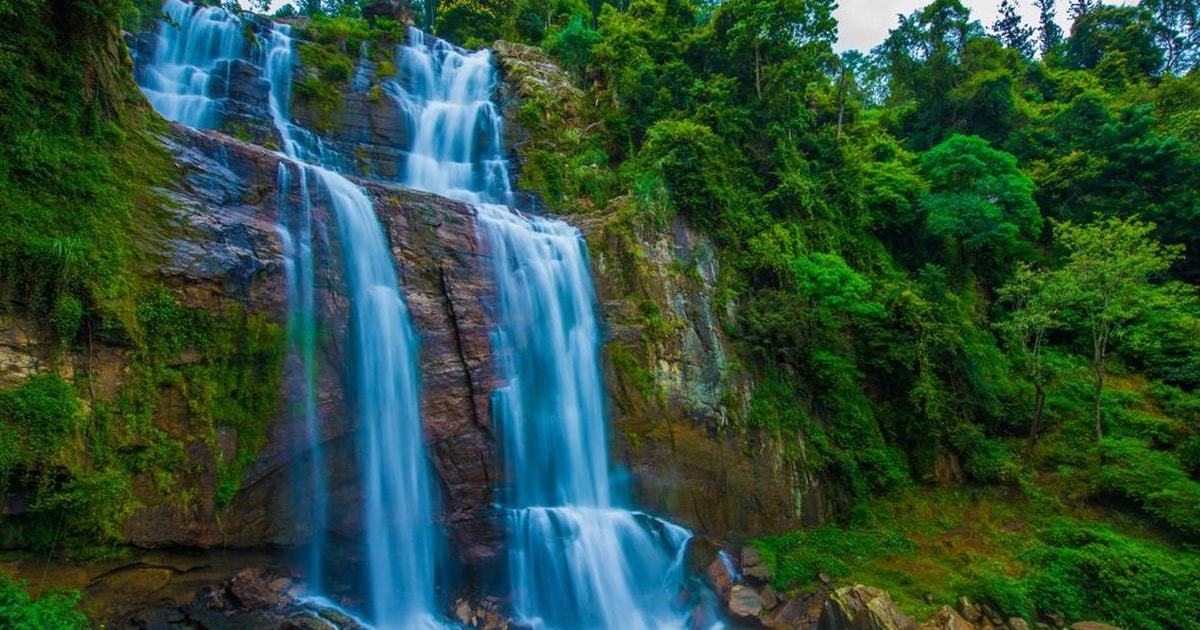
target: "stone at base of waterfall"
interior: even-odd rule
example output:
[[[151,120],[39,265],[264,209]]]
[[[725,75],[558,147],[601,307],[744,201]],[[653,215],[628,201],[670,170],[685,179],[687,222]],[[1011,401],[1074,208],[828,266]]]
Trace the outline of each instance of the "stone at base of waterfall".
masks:
[[[366,630],[365,626],[337,608],[305,598],[302,585],[283,573],[265,568],[244,569],[219,585],[207,587],[197,599],[183,606],[155,608],[151,606],[125,612],[106,620],[106,628],[269,628],[275,630],[328,630],[331,626],[344,630]]]
[[[837,589],[830,597],[826,611],[821,620],[825,627],[842,627],[860,630],[917,630],[918,626],[913,618],[901,612],[887,593],[874,587],[856,585]]]
[[[973,624],[979,622],[983,616],[981,611],[965,596],[960,596],[956,602],[957,608],[957,612],[967,621]]]
[[[746,621],[760,619],[763,613],[763,604],[759,592],[751,587],[739,584],[732,587],[728,601],[728,605],[731,616],[735,619],[742,621]]]
[[[816,627],[822,615],[825,601],[830,593],[825,590],[819,590],[794,596],[768,616],[764,615],[762,625],[767,628],[783,630],[806,629]]]
[[[709,587],[722,599],[728,599],[735,582],[735,576],[730,573],[729,568],[723,560],[718,557],[711,562],[705,572],[706,581]]]
[[[493,596],[489,596],[477,601],[457,599],[454,608],[454,618],[465,627],[486,630],[522,630],[522,626],[505,614],[501,600]]]
[[[744,577],[761,582],[769,582],[772,578],[772,574],[771,570],[762,557],[758,549],[751,546],[746,546],[742,548],[741,559],[741,570]]]
[[[1121,628],[1114,626],[1092,621],[1085,621],[1074,623],[1070,626],[1070,630],[1121,630]]]

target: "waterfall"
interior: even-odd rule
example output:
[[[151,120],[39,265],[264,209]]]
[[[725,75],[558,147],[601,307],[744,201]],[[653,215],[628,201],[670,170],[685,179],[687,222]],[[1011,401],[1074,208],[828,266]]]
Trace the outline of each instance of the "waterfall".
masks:
[[[512,194],[502,139],[503,119],[491,97],[497,82],[490,51],[486,49],[469,53],[411,27],[408,32],[409,43],[398,50],[398,80],[387,83],[386,91],[404,114],[412,142],[406,162],[404,182],[406,186],[474,204],[484,203],[511,204]]]
[[[501,141],[503,120],[491,98],[497,82],[489,50],[468,53],[414,30],[399,55],[399,78],[387,90],[406,116],[414,142],[407,160],[405,185],[475,204],[481,239],[489,243],[499,303],[493,345],[506,385],[492,393],[492,410],[502,436],[507,487],[501,490],[509,532],[509,572],[514,610],[521,622],[535,628],[631,630],[684,627],[687,616],[674,605],[685,582],[683,554],[691,532],[648,515],[615,508],[609,477],[605,401],[600,369],[600,336],[586,247],[578,230],[555,219],[523,216],[503,206],[513,200]]]
[[[326,148],[317,135],[290,121],[290,89],[296,57],[288,25],[276,25],[248,51],[242,24],[221,10],[167,0],[164,11],[177,26],[164,21],[154,60],[144,69],[142,88],[162,116],[202,129],[218,125],[208,77],[224,61],[238,59],[255,64],[270,83],[269,110],[286,159],[280,165],[278,182],[281,197],[291,190],[292,167],[298,172],[301,202],[297,213],[283,199],[282,230],[288,273],[291,341],[302,371],[297,392],[311,449],[313,490],[320,494],[315,507],[317,523],[311,577],[319,581],[327,493],[315,395],[315,304],[313,282],[312,208],[315,197],[327,200],[335,215],[343,254],[342,268],[350,303],[348,401],[357,414],[363,463],[369,594],[372,620],[380,630],[439,626],[434,617],[434,508],[421,424],[417,342],[401,292],[390,249],[367,193],[336,171],[347,162]],[[265,59],[256,61],[249,55],[265,51]]]
[[[506,477],[508,481],[509,572],[517,616],[531,627],[569,629],[626,629],[683,628],[687,615],[674,607],[685,584],[683,554],[691,532],[651,516],[614,507],[609,475],[604,391],[599,368],[599,332],[585,246],[579,231],[562,222],[538,217],[523,217],[496,206],[479,207],[480,226],[489,238],[498,285],[500,322],[493,342],[508,384],[493,393],[493,405],[503,437]]]
[[[489,51],[468,52],[413,29],[398,51],[397,76],[382,87],[404,115],[410,138],[403,178],[405,185],[474,204],[481,241],[491,255],[497,300],[492,344],[505,385],[493,392],[492,405],[502,444],[505,486],[497,489],[509,533],[508,567],[515,612],[522,624],[536,628],[629,630],[684,627],[688,616],[677,607],[685,580],[683,554],[691,532],[651,516],[621,508],[610,479],[605,394],[600,374],[600,335],[585,243],[577,229],[551,218],[525,216],[505,207],[514,201],[502,142],[503,120],[492,96],[498,82]],[[268,110],[282,150],[278,178],[281,213],[280,228],[288,273],[289,335],[295,372],[290,382],[311,455],[310,486],[319,494],[312,517],[316,524],[310,581],[319,589],[327,491],[315,388],[317,329],[314,252],[324,249],[313,238],[313,206],[325,201],[335,214],[350,311],[346,389],[361,432],[370,616],[379,629],[441,626],[434,614],[435,556],[434,502],[420,420],[417,345],[387,241],[368,195],[341,174],[349,163],[312,132],[291,121],[291,82],[297,59],[289,26],[274,24],[257,33],[221,10],[168,0],[154,58],[139,69],[139,82],[153,106],[165,117],[203,130],[221,126],[219,101],[212,83],[233,62],[252,64],[270,84]]]
[[[165,19],[161,20],[152,61],[142,66],[137,78],[142,91],[155,110],[165,118],[199,129],[210,129],[217,125],[216,111],[217,103],[211,96],[213,78],[222,79],[217,71],[223,68],[227,70],[229,61],[245,57],[248,48],[241,22],[221,9],[197,7],[179,0],[167,0],[163,7]]]

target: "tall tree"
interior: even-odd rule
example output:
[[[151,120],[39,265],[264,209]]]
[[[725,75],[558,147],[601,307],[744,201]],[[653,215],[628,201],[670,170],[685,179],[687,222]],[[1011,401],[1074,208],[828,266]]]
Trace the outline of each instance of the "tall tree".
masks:
[[[1024,24],[1018,12],[1015,0],[1002,0],[999,10],[1000,14],[992,26],[992,32],[1006,47],[1016,50],[1023,58],[1032,58],[1035,52],[1034,37],[1034,29]]]
[[[833,2],[829,0],[730,0],[722,5],[717,18],[717,29],[724,30],[729,40],[730,53],[746,50],[752,51],[756,95],[762,96],[764,67],[807,47],[814,46],[824,53],[836,39],[837,23],[833,16]]]
[[[1115,70],[1134,78],[1138,75],[1145,76],[1156,76],[1163,67],[1164,57],[1156,42],[1156,33],[1159,29],[1149,12],[1139,7],[1098,6],[1075,18],[1070,38],[1067,43],[1066,58],[1068,65],[1076,69],[1100,70],[1102,82]]]
[[[1020,263],[1011,281],[998,291],[999,300],[1010,304],[1013,310],[1008,317],[997,325],[1010,347],[1017,356],[1026,375],[1035,388],[1034,412],[1029,431],[1029,441],[1031,445],[1038,439],[1044,414],[1046,395],[1045,389],[1047,377],[1042,353],[1048,332],[1059,325],[1058,317],[1060,308],[1056,294],[1048,289],[1047,282],[1049,275],[1045,270],[1036,269],[1026,263]]]
[[[1043,56],[1062,41],[1063,33],[1056,21],[1056,0],[1034,0],[1034,5],[1039,11],[1039,38],[1038,43]]]
[[[954,244],[959,257],[994,268],[1004,267],[1004,260],[1014,251],[1017,239],[1036,237],[1042,225],[1042,218],[1033,199],[1034,186],[1032,180],[1018,168],[1016,158],[1008,153],[991,148],[985,140],[976,136],[955,135],[921,155],[920,164],[931,189],[919,202],[926,215],[926,224],[931,233]]]
[[[1100,5],[1099,0],[1071,0],[1068,10],[1068,17],[1073,21],[1078,20],[1080,17],[1089,13]]]
[[[889,105],[912,105],[903,123],[914,148],[925,149],[942,140],[955,125],[955,109],[950,93],[962,80],[961,59],[969,41],[984,35],[982,26],[971,18],[969,10],[958,0],[935,0],[930,5],[907,16],[900,16],[899,24],[882,44],[871,53],[880,59],[891,79],[889,85]]]
[[[1183,246],[1162,244],[1153,238],[1154,224],[1139,219],[1110,217],[1081,225],[1065,222],[1055,224],[1055,241],[1068,252],[1066,262],[1049,280],[1049,289],[1060,301],[1067,320],[1073,317],[1075,325],[1091,338],[1094,381],[1093,413],[1097,440],[1103,439],[1101,400],[1107,374],[1107,362],[1112,343],[1135,321],[1154,306],[1161,308],[1170,303],[1169,296],[1154,280],[1168,270],[1182,256]]]
[[[1167,71],[1180,75],[1187,73],[1200,61],[1200,0],[1141,0],[1139,6],[1150,12],[1159,26],[1156,30],[1156,37],[1159,47],[1164,53],[1164,64]]]

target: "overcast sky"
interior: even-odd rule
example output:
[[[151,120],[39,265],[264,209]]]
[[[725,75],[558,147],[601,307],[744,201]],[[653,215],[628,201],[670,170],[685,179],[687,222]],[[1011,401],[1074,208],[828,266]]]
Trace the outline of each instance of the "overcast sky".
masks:
[[[843,50],[856,49],[867,52],[886,38],[888,31],[896,25],[898,14],[908,14],[928,4],[932,0],[838,0],[839,7],[835,13],[839,23],[839,41],[836,47],[839,51]],[[1001,0],[961,0],[971,11],[972,19],[979,20],[988,31],[996,18]],[[1037,20],[1037,12],[1033,5],[1033,0],[1017,0],[1017,5],[1027,24],[1034,25]],[[1066,15],[1068,0],[1058,0],[1057,18],[1065,32],[1069,31]],[[1136,4],[1135,0],[1110,0],[1105,4]]]

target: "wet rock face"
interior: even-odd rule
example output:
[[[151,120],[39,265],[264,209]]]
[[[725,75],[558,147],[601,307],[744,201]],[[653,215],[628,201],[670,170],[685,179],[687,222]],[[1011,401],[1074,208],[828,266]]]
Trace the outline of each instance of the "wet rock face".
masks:
[[[495,385],[487,312],[491,294],[486,252],[476,241],[473,210],[462,204],[393,186],[362,181],[375,206],[396,259],[398,273],[419,338],[425,431],[442,494],[440,522],[444,523],[461,560],[471,565],[494,561],[502,537],[491,509],[493,441],[487,395]],[[199,133],[177,126],[166,141],[185,174],[168,195],[177,228],[152,245],[159,260],[158,274],[186,306],[218,310],[233,302],[286,326],[287,282],[278,225],[282,204],[299,204],[299,170],[293,163],[292,190],[276,191],[279,155],[216,133]],[[180,482],[201,488],[200,498],[185,506],[153,489],[149,479],[138,488],[142,508],[130,519],[124,531],[129,541],[139,546],[246,546],[268,544],[303,544],[316,526],[307,519],[314,499],[305,483],[309,451],[285,404],[269,428],[267,445],[242,478],[242,488],[229,506],[219,510],[213,501],[216,478],[211,447],[195,443],[189,458],[199,472]],[[339,276],[341,248],[332,211],[318,194],[315,206],[317,318],[323,331],[318,352],[317,391],[330,491],[331,535],[359,539],[362,529],[357,425],[345,393],[346,361],[344,344],[350,305]],[[186,405],[163,405],[156,423],[164,426],[186,425]],[[228,435],[222,449],[231,452],[238,436]]]
[[[736,540],[769,533],[780,533],[827,519],[828,509],[820,487],[784,461],[780,445],[768,436],[748,435],[734,428],[745,415],[754,383],[738,366],[721,324],[731,308],[717,297],[718,264],[712,244],[680,220],[662,235],[641,234],[620,222],[618,212],[583,219],[581,225],[589,240],[595,279],[609,338],[606,348],[606,381],[611,393],[616,456],[634,475],[634,492],[639,505],[668,516],[699,532]]]

